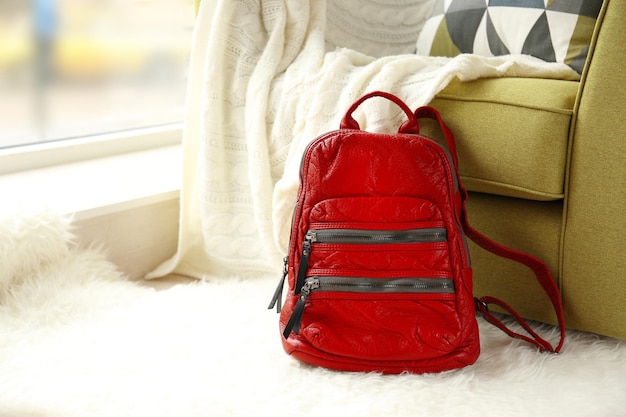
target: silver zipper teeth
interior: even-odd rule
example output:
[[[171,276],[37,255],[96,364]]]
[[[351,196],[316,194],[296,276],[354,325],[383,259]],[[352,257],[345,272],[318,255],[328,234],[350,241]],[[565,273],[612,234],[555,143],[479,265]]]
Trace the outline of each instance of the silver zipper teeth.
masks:
[[[320,291],[353,292],[365,293],[369,292],[392,293],[404,292],[419,293],[455,293],[454,283],[452,279],[442,278],[375,278],[314,276],[306,279],[306,282],[311,289]]]
[[[447,241],[447,234],[445,228],[430,228],[426,229],[392,230],[371,230],[349,229],[320,229],[310,230],[307,234],[305,238],[313,243],[335,243],[354,244],[367,243],[371,244],[396,243],[430,243]]]

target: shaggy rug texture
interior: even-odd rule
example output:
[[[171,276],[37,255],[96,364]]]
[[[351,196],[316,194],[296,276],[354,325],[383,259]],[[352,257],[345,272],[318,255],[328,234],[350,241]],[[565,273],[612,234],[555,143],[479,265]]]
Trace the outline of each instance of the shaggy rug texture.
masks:
[[[482,352],[477,364],[460,370],[438,374],[385,376],[377,374],[341,373],[303,365],[282,353],[275,313],[265,310],[279,276],[250,279],[214,279],[157,290],[141,283],[128,282],[99,248],[77,249],[68,219],[52,215],[18,216],[0,221],[0,417],[170,416],[174,417],[215,416],[482,416],[571,416],[609,417],[626,416],[626,342],[570,331],[561,355],[541,354],[525,343],[516,341],[480,321]],[[557,331],[546,326],[541,330],[556,338]]]

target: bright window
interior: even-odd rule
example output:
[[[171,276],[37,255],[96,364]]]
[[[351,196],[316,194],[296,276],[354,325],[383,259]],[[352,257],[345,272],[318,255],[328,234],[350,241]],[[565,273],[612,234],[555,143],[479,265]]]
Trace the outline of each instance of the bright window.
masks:
[[[194,19],[193,0],[1,0],[0,5],[0,148],[89,136],[182,122],[187,67]]]

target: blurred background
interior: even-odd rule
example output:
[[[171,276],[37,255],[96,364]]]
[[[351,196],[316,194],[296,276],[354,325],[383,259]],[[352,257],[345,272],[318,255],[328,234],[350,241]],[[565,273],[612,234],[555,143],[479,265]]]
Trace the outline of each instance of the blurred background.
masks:
[[[0,148],[127,130],[182,121],[187,67],[194,19],[194,0],[0,0]]]

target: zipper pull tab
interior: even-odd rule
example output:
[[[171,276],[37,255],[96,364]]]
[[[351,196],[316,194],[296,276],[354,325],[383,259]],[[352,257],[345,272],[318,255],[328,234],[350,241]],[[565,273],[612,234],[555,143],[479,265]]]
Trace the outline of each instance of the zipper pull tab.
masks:
[[[297,335],[299,332],[304,309],[306,302],[312,290],[319,288],[320,284],[319,279],[311,278],[307,279],[300,292],[300,297],[297,302],[290,318],[285,327],[283,334],[284,338],[287,340],[292,331]]]
[[[316,233],[309,231],[305,236],[305,238],[302,244],[302,253],[299,264],[295,286],[296,290],[304,286],[305,279],[309,261],[311,251],[312,243],[316,241]]]
[[[268,309],[272,310],[276,304],[277,313],[280,313],[282,306],[282,296],[284,284],[286,277],[288,273],[288,256],[283,259],[284,264],[283,267],[282,276],[276,289],[269,305]]]

